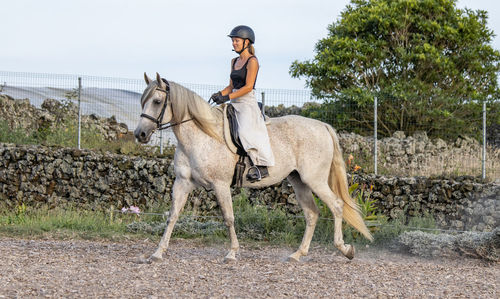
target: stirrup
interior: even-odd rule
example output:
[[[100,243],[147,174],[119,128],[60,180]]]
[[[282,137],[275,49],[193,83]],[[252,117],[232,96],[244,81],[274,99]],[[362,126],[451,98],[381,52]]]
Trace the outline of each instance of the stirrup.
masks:
[[[263,178],[267,177],[269,175],[268,173],[267,166],[258,166],[252,165],[248,170],[247,175],[246,177],[248,181],[252,183],[258,181],[259,181]]]

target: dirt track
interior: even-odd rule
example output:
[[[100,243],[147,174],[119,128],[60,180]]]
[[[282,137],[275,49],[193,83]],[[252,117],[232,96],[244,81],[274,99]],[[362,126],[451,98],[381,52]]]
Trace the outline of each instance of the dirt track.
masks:
[[[173,240],[163,262],[156,264],[135,264],[137,257],[145,253],[152,253],[156,245],[150,241],[114,243],[110,242],[41,240],[32,241],[0,237],[0,298],[53,297],[69,297],[176,298],[194,297],[199,298],[273,298],[288,297],[311,298],[325,297],[336,298],[441,297],[499,298],[500,266],[470,259],[451,260],[447,259],[431,260],[371,249],[358,253],[354,260],[348,261],[335,250],[313,247],[309,255],[300,263],[288,263],[283,261],[292,249],[275,247],[241,248],[238,262],[226,264],[222,261],[226,251],[223,246],[205,245],[189,240]]]

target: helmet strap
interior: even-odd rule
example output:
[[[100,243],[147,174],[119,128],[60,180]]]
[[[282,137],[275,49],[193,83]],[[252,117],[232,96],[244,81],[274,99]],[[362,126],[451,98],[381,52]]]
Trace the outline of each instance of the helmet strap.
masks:
[[[240,53],[244,52],[244,50],[248,48],[250,44],[251,44],[249,40],[248,39],[244,39],[243,43],[245,44],[245,40],[246,42],[247,40],[249,41],[247,46],[245,48],[245,46],[239,51],[237,51],[233,49],[233,51],[234,51],[238,54],[242,54]]]

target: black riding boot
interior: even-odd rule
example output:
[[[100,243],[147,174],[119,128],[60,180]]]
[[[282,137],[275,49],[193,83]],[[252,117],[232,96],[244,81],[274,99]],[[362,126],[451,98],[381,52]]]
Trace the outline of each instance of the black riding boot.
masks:
[[[269,176],[268,170],[267,166],[251,166],[249,169],[246,177],[249,182],[253,182],[260,181],[261,179]]]

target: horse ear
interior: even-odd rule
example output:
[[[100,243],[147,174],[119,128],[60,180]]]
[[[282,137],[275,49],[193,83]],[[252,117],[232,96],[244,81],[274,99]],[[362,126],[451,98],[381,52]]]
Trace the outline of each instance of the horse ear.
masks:
[[[163,89],[167,87],[166,86],[162,79],[161,80],[161,76],[157,73],[159,72],[156,72],[156,81],[157,81],[159,86]]]
[[[144,72],[144,78],[147,85],[149,85],[152,80],[147,76],[146,72]]]

